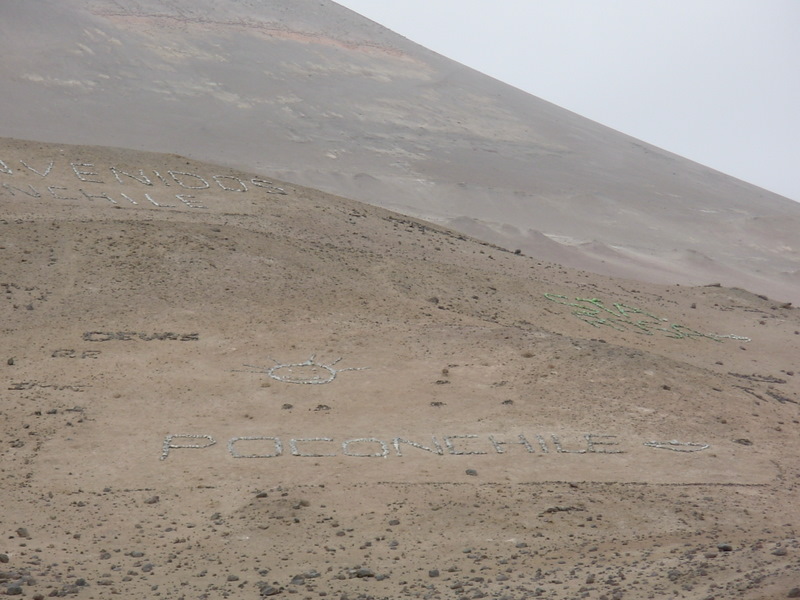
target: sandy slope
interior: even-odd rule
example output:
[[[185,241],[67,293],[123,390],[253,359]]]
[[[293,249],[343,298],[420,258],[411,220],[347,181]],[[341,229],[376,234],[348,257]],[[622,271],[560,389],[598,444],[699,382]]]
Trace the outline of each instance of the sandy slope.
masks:
[[[800,304],[800,205],[596,124],[434,54],[327,0],[273,0],[267,1],[199,0],[6,0],[0,4],[0,97],[3,108],[0,135],[68,143],[98,144],[177,153],[294,182],[455,227],[477,221],[495,243],[536,256],[545,237],[557,262],[602,273],[664,283],[732,285]],[[613,247],[612,259],[596,248]]]
[[[0,578],[6,591],[31,597],[254,598],[264,597],[410,598],[779,598],[799,586],[800,548],[797,537],[800,320],[795,309],[739,289],[651,285],[563,268],[420,221],[312,190],[178,157],[110,149],[3,140],[0,150],[0,321],[3,331],[0,437],[2,492]]]

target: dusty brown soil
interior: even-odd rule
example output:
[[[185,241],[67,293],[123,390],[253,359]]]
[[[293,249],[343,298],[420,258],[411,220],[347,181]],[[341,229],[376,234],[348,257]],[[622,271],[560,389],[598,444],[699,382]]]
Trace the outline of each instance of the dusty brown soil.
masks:
[[[1,593],[86,598],[369,598],[784,598],[799,586],[798,469],[800,318],[793,307],[740,289],[654,285],[562,268],[421,221],[323,193],[182,158],[95,147],[60,146],[5,139],[0,146],[0,317],[4,355],[0,356]]]

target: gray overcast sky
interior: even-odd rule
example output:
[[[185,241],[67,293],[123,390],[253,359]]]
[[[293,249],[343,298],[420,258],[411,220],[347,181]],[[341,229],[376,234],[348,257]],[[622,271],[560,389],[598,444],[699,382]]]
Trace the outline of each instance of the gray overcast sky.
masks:
[[[572,111],[663,148],[788,197],[800,201],[800,0],[335,0],[341,4],[430,49]]]

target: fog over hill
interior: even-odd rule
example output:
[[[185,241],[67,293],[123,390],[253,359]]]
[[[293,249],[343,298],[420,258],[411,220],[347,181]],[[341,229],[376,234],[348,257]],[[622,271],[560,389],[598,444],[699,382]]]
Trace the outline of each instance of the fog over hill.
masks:
[[[68,143],[95,144],[177,153],[313,187],[427,219],[528,254],[603,273],[665,283],[696,284],[722,282],[783,300],[800,301],[800,205],[596,124],[426,50],[328,0],[223,1],[197,0],[37,0],[6,0],[0,4],[0,100],[3,106],[0,136]]]

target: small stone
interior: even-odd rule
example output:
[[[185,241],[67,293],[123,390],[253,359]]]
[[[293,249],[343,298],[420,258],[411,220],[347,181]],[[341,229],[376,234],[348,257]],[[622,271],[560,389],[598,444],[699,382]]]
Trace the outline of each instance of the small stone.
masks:
[[[432,578],[439,577],[440,573],[438,569],[432,569],[428,571],[428,576]]]
[[[145,504],[154,504],[159,502],[161,498],[157,495],[149,497],[145,500],[144,501]]]
[[[388,522],[388,524],[391,526],[395,526],[400,524],[400,521],[397,519],[393,519]]]
[[[15,360],[12,356],[11,358],[8,358],[7,363],[9,366],[13,366],[15,364]]]
[[[20,537],[28,539],[30,539],[30,535],[26,527],[21,527],[16,530],[16,534]]]
[[[3,553],[0,553],[0,563],[7,563],[9,562],[9,558],[7,554]]]
[[[366,578],[375,577],[375,573],[372,569],[366,568],[360,568],[356,570],[355,575],[358,578]]]
[[[16,585],[11,585],[13,586],[9,586],[6,590],[6,595],[12,596],[13,595],[22,595],[23,591],[21,587]]]
[[[717,549],[723,552],[729,552],[733,550],[733,548],[731,544],[723,543],[717,545]]]
[[[787,595],[787,598],[800,598],[800,587],[795,587],[790,590]]]
[[[787,551],[785,547],[780,547],[773,550],[771,554],[777,556],[783,556],[787,555]]]
[[[229,574],[227,577],[227,581],[230,582],[234,582],[239,580],[239,578],[238,576],[233,574]]]
[[[478,474],[478,472],[474,469],[468,469],[464,472],[468,475],[471,476],[477,476]]]
[[[279,594],[281,591],[281,589],[266,583],[262,582],[257,584],[259,588],[260,595],[263,597],[273,596]]]

